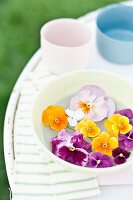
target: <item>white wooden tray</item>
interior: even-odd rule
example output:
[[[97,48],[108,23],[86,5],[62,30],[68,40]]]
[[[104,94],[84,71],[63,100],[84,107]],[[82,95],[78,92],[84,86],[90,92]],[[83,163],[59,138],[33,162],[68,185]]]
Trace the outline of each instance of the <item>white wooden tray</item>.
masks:
[[[7,173],[11,189],[13,189],[14,185],[13,175],[14,171],[14,122],[16,114],[17,107],[18,107],[21,88],[23,87],[23,81],[26,75],[31,72],[37,67],[39,62],[40,62],[41,56],[40,50],[38,50],[25,67],[25,68],[21,74],[14,88],[9,101],[8,105],[5,119],[4,132],[4,151],[6,166]],[[95,40],[95,19],[99,11],[100,10],[98,10],[80,18],[80,20],[82,20],[88,24],[88,25],[91,29],[93,33],[92,49],[92,53],[91,62],[89,66],[90,69],[99,69],[108,71],[113,72],[122,76],[128,80],[133,81],[132,77],[133,75],[133,65],[129,65],[125,66],[117,65],[110,63],[102,58],[97,51]],[[93,199],[98,200],[108,198],[108,199],[112,199],[112,198],[117,200],[119,198],[122,200],[129,199],[127,200],[132,200],[133,191],[132,189],[132,185],[127,185],[125,186],[116,186],[102,187],[103,192],[101,196],[93,198]],[[41,66],[40,64],[39,68],[42,72],[44,69],[42,65]]]

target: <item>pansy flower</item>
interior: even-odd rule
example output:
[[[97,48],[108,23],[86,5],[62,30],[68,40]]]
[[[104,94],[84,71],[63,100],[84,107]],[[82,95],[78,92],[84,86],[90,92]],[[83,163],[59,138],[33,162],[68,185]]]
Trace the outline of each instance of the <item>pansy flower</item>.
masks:
[[[132,126],[129,121],[129,119],[125,116],[123,116],[119,114],[114,114],[110,116],[105,122],[105,128],[108,130],[112,131],[117,134],[122,133],[120,134],[125,134],[129,132],[132,128]]]
[[[66,127],[68,123],[67,116],[63,107],[59,106],[49,106],[43,111],[42,116],[42,121],[43,125],[48,126],[49,126],[53,129],[59,131]]]
[[[99,87],[94,85],[87,85],[89,86],[85,86],[73,97],[72,98],[70,102],[70,109],[75,110],[79,109],[84,113],[84,117],[87,118],[88,118],[96,122],[99,121],[100,121],[109,116],[115,112],[115,105],[113,100],[107,96],[103,90]]]
[[[72,133],[67,132],[66,130],[62,130],[62,131],[58,133],[58,136],[52,139],[51,142],[52,147],[52,151],[55,155],[64,160],[73,164],[75,164],[81,166],[86,166],[88,162],[89,156],[89,152],[91,151],[91,147],[90,143],[86,141],[83,139],[83,135],[78,131],[76,131]]]
[[[116,112],[117,113],[127,117],[128,118],[131,125],[133,125],[133,111],[132,110],[128,108],[129,109],[123,109]]]
[[[112,154],[114,158],[114,162],[117,164],[121,164],[125,163],[127,158],[129,158],[130,154],[130,152],[126,151],[128,150],[122,149],[119,147],[115,149],[114,149],[112,153]]]
[[[73,127],[77,125],[78,121],[79,121],[84,118],[84,113],[80,110],[76,110],[76,111],[68,109],[65,110],[65,111],[68,117],[68,119],[69,125]]]
[[[118,142],[119,140],[119,146],[122,148],[133,148],[133,130],[130,131],[130,132],[124,135],[120,134],[119,135]]]
[[[97,152],[100,152],[106,155],[111,156],[112,154],[112,150],[118,147],[118,141],[116,137],[112,137],[108,134],[110,133],[105,132],[101,132],[97,137],[93,139],[92,144],[92,149]]]
[[[108,156],[103,154],[104,153],[99,152],[96,152],[92,153],[89,157],[88,167],[95,168],[102,168],[111,167],[113,166],[113,162],[112,158]]]
[[[96,123],[86,118],[82,120],[76,125],[75,130],[79,130],[80,132],[81,133],[82,133],[84,137],[95,137],[100,133],[100,129],[96,124]]]

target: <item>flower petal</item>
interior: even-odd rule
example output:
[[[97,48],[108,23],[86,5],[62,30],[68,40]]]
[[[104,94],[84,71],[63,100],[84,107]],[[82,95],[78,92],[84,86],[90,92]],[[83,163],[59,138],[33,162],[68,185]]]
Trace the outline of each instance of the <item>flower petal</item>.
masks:
[[[124,141],[119,141],[119,145],[118,146],[122,149],[126,148],[125,141],[123,140]]]
[[[125,116],[120,116],[118,120],[118,123],[128,124],[129,123],[129,119]]]
[[[121,141],[126,139],[126,135],[124,134],[119,134],[118,136],[118,140]]]
[[[92,146],[93,150],[98,151],[99,153],[100,146],[103,141],[101,137],[97,137],[93,139],[92,142]]]
[[[121,134],[125,134],[129,132],[132,128],[132,125],[131,124],[127,124],[127,125],[123,127],[120,131]]]
[[[108,161],[109,165],[109,167],[113,166],[113,162],[112,158],[106,155],[103,155],[102,159]]]
[[[127,139],[127,137],[124,141],[124,145],[129,148],[133,148],[133,140]]]
[[[94,115],[92,119],[92,120],[96,122],[96,121],[100,121],[104,119],[105,117],[106,119],[107,114],[107,110],[106,101],[105,103],[104,97],[100,97],[96,99],[93,103],[93,107]]]
[[[118,140],[114,137],[110,137],[108,141],[109,144],[112,149],[114,149],[118,147]]]
[[[129,134],[130,138],[133,139],[133,129],[132,129]]]
[[[109,133],[105,132],[101,132],[98,137],[100,137],[102,139],[103,143],[106,143],[109,138]]]
[[[115,106],[116,107],[114,102],[112,98],[108,97],[105,97],[106,104],[108,109],[107,113],[107,117],[108,117],[113,114],[114,114],[115,110]]]
[[[114,157],[114,162],[117,164],[122,164],[126,162],[126,158],[124,157],[116,157],[115,159]]]
[[[80,91],[85,90],[89,90],[90,92],[95,94],[97,96],[95,97],[100,97],[106,95],[105,91],[100,87],[96,85],[85,85],[87,86],[83,86],[80,90]]]
[[[85,117],[84,111],[83,113],[81,110],[77,110],[76,109],[74,118],[78,121],[79,121]]]
[[[70,126],[75,127],[77,124],[78,123],[76,119],[71,117],[68,117],[68,121]]]
[[[129,109],[123,109],[116,112],[117,113],[118,113],[129,118],[130,119],[132,119],[133,117],[133,111],[132,110],[128,108]]]
[[[111,130],[112,132],[112,123],[107,119],[104,123],[104,125],[107,130]]]
[[[58,138],[60,140],[64,141],[68,141],[69,140],[70,142],[72,135],[72,134],[64,129],[62,130],[58,133],[57,139]]]
[[[97,166],[97,168],[102,168],[111,167],[112,165],[110,167],[110,163],[106,160],[102,160]]]
[[[129,157],[131,153],[128,151],[124,149],[123,148],[122,152],[125,157],[125,158],[129,158]]]
[[[57,149],[57,145],[61,143],[63,141],[61,140],[60,140],[56,137],[51,139],[52,153],[54,153],[54,155]]]
[[[114,149],[112,152],[113,157],[115,157],[119,156],[119,155],[121,152],[121,148],[117,147],[119,148]]]
[[[121,132],[120,131],[118,124],[113,124],[112,126],[112,130],[115,131],[113,132],[117,134]]]
[[[109,119],[111,123],[117,123],[119,119],[121,116],[120,114],[114,114],[110,116]]]
[[[75,154],[74,158],[75,158],[74,164],[82,166],[86,166],[88,162],[89,158],[89,155],[87,151],[83,149],[79,148],[76,148]]]
[[[74,135],[71,139],[71,143],[72,143],[74,147],[79,148],[85,149],[88,153],[91,149],[91,144],[87,141],[83,139],[83,134],[79,133],[80,134]]]
[[[73,110],[67,109],[66,108],[65,113],[70,117],[74,117],[75,112]]]
[[[55,153],[55,155],[61,158],[62,158],[62,159],[67,161],[68,157],[69,157],[71,152],[70,152],[68,147],[66,146],[64,142],[60,143],[57,145],[57,147]]]

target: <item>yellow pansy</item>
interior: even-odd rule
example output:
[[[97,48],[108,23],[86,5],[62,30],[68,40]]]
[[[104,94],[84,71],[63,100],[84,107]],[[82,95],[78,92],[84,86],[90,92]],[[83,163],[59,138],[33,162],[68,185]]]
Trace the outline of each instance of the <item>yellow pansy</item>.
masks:
[[[121,133],[119,134],[125,134],[129,132],[132,128],[132,125],[129,123],[129,119],[125,116],[123,116],[119,114],[114,114],[108,118],[105,122],[105,127],[106,129],[115,133],[117,134]]]
[[[100,128],[97,127],[96,123],[95,123],[92,121],[86,118],[82,120],[76,125],[75,130],[79,130],[83,135],[85,137],[96,137],[100,132]]]

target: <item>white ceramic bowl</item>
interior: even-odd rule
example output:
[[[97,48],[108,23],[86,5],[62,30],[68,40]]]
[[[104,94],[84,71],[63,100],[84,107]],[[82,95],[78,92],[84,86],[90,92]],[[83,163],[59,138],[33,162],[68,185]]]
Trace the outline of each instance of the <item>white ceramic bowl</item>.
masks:
[[[49,128],[43,126],[41,120],[42,111],[49,105],[59,105],[68,106],[70,97],[75,93],[83,86],[89,84],[95,84],[101,87],[105,90],[107,94],[115,99],[117,107],[117,111],[119,109],[130,107],[128,108],[133,108],[133,85],[125,80],[124,80],[118,76],[106,72],[90,70],[86,70],[82,71],[70,72],[63,75],[59,76],[53,80],[46,86],[41,90],[37,96],[33,105],[32,116],[32,120],[33,130],[37,139],[38,143],[45,154],[49,156],[55,161],[60,162],[65,167],[78,172],[84,172],[96,174],[106,173],[106,172],[110,173],[123,168],[127,166],[133,162],[133,153],[129,158],[126,163],[108,168],[88,168],[74,165],[67,162],[55,156],[51,151],[50,138],[54,137],[57,133]]]

